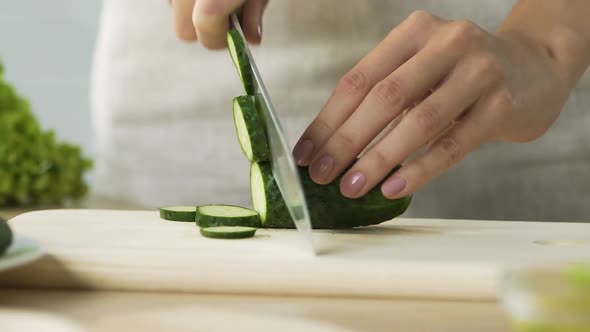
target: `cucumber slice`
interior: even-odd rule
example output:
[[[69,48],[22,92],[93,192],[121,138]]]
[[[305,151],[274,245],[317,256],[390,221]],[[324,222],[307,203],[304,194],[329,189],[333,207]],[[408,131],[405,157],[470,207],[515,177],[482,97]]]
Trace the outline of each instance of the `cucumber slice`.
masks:
[[[8,224],[4,219],[0,218],[0,256],[4,254],[8,248],[12,243],[13,239],[13,234]]]
[[[217,227],[211,227],[201,228],[200,231],[201,235],[209,238],[224,239],[238,239],[249,238],[254,236],[258,228],[251,227],[235,226],[219,226]]]
[[[294,224],[280,192],[269,163],[252,163],[250,170],[250,183],[253,207],[259,214],[262,227],[283,228],[295,228]]]
[[[259,214],[255,211],[244,207],[229,205],[205,205],[197,207],[196,214],[196,224],[202,228],[221,226],[234,226],[253,227],[257,228],[261,226]]]
[[[361,198],[351,199],[341,195],[339,185],[340,177],[328,185],[317,185],[309,176],[307,167],[299,167],[299,172],[309,209],[313,229],[329,229],[350,228],[378,224],[392,219],[404,213],[411,202],[411,195],[394,200],[390,200],[383,196],[378,185]],[[252,163],[251,167],[250,176],[253,207],[259,213],[262,227],[281,228],[291,228],[295,227],[272,172],[270,164],[266,163]]]
[[[230,29],[227,34],[228,49],[244,87],[246,94],[251,95],[255,95],[254,75],[250,66],[250,62],[247,54],[245,41],[241,36],[238,31],[234,29]]]
[[[252,96],[240,96],[233,99],[233,112],[235,127],[239,142],[244,153],[250,162],[254,162],[267,161],[271,158],[267,138],[262,120],[257,110]]]
[[[173,206],[171,207],[164,207],[159,209],[161,218],[172,221],[193,222],[195,221],[196,213],[196,206]]]

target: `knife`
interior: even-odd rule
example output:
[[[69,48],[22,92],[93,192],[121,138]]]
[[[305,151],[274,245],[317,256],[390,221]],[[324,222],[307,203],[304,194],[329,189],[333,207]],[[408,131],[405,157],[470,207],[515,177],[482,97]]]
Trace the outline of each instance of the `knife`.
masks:
[[[254,77],[255,101],[257,108],[261,112],[266,131],[271,153],[271,163],[272,171],[281,193],[298,232],[309,246],[315,255],[316,253],[308,207],[297,168],[292,155],[289,151],[283,131],[257,67],[250,51],[238,18],[235,14],[231,14],[231,21],[233,26],[244,40],[245,48]]]

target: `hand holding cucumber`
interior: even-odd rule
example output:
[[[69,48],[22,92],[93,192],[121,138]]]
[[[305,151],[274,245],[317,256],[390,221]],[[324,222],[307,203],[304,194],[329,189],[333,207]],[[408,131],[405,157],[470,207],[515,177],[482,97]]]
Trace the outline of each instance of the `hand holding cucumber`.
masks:
[[[242,12],[242,28],[247,39],[250,43],[259,44],[261,40],[262,30],[262,16],[268,0],[169,0],[170,5],[173,7],[175,19],[175,30],[178,38],[185,41],[199,41],[201,44],[210,49],[218,49],[227,47],[226,39],[226,35],[229,29],[229,16],[235,11],[241,8]]]
[[[448,21],[422,11],[414,12],[342,78],[323,109],[303,134],[293,151],[299,165],[309,166],[311,178],[318,184],[330,184],[343,172],[340,188],[343,195],[352,198],[363,196],[385,179],[380,189],[387,198],[394,199],[413,193],[429,181],[444,173],[483,144],[490,141],[526,142],[541,137],[558,117],[572,89],[590,62],[590,26],[581,11],[590,9],[588,2],[579,2],[573,7],[562,1],[543,1],[542,7],[535,1],[522,1],[496,33],[491,33],[468,21]],[[388,177],[389,172],[399,163],[405,163],[398,173]],[[361,152],[363,157],[354,162]],[[353,162],[353,167],[345,171]]]

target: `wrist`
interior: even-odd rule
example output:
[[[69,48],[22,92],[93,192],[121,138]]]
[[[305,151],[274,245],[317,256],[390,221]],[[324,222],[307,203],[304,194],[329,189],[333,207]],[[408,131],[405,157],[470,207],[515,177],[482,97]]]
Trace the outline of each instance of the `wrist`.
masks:
[[[558,72],[565,82],[569,83],[573,86],[579,79],[586,69],[590,64],[590,40],[587,40],[583,34],[565,26],[556,26],[542,35],[518,27],[504,26],[499,29],[495,33],[497,37],[510,43],[517,43],[521,46],[527,48],[531,51],[542,55],[553,64],[554,69]]]

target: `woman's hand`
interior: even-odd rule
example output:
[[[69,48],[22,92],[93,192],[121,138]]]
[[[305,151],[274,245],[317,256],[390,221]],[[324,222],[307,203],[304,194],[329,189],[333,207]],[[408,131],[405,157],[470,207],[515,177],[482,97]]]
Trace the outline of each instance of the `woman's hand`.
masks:
[[[242,13],[242,26],[246,38],[250,43],[259,44],[261,40],[262,30],[262,16],[268,0],[169,0],[169,2],[174,9],[175,19],[175,30],[178,38],[185,41],[198,41],[206,47],[210,49],[219,49],[227,46],[226,35],[229,28],[229,16],[235,11],[243,6]]]
[[[491,34],[469,21],[448,21],[419,10],[398,26],[373,50],[342,78],[324,108],[304,133],[294,149],[294,156],[299,165],[308,165],[311,178],[319,184],[330,183],[363,152],[362,156],[343,177],[340,183],[342,193],[347,197],[356,198],[362,196],[386,177],[395,166],[405,161],[425,146],[426,151],[409,161],[380,187],[384,195],[392,199],[412,193],[434,178],[444,173],[483,143],[494,140],[524,142],[539,138],[557,118],[565,103],[575,80],[554,58],[554,54],[546,47],[523,34],[508,31]],[[381,133],[387,126],[389,132]]]

